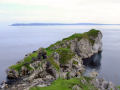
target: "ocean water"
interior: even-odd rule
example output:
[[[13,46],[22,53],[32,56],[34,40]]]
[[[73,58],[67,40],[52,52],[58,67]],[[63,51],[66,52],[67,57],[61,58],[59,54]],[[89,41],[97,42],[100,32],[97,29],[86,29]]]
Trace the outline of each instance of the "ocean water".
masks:
[[[100,56],[100,63],[99,68],[94,68],[95,70],[97,70],[99,73],[99,77],[101,77],[105,79],[106,80],[111,81],[117,85],[120,85],[120,70],[119,72],[120,66],[120,26],[106,25],[107,26],[101,25],[94,25],[96,26],[88,25],[90,26],[84,25],[82,27],[82,25],[60,26],[15,26],[1,25],[0,28],[0,82],[6,79],[6,69],[10,66],[14,64],[18,61],[24,58],[25,54],[29,53],[41,47],[47,47],[51,44],[56,42],[57,41],[69,36],[75,33],[82,33],[87,31],[93,28],[96,29],[100,29],[103,34],[103,51]],[[87,71],[88,72],[94,69],[91,68],[90,69],[88,66]]]

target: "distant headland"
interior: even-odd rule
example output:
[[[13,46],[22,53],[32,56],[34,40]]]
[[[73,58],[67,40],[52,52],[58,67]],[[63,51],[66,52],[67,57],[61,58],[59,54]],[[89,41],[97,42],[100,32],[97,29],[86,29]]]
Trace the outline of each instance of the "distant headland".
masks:
[[[10,25],[11,26],[50,26],[63,25],[120,25],[120,24],[107,24],[93,23],[15,23]]]

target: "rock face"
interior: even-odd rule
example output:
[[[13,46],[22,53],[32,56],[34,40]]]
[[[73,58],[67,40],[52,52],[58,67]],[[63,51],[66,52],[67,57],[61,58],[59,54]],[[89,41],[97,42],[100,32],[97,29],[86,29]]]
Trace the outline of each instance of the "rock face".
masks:
[[[32,54],[26,55],[25,59],[21,61],[15,65],[11,66],[7,71],[7,75],[8,79],[21,79],[17,83],[12,85],[8,85],[9,88],[6,88],[6,90],[8,89],[9,90],[28,90],[30,87],[38,85],[39,86],[46,86],[50,85],[51,82],[58,78],[62,78],[69,79],[73,77],[80,77],[85,70],[83,63],[83,59],[88,58],[102,50],[102,34],[100,31],[96,30],[91,30],[88,32],[86,32],[82,34],[74,34],[71,36],[62,40],[62,41],[57,42],[47,48],[41,48],[38,50],[33,52]],[[78,86],[74,86],[73,89],[74,90],[78,90],[79,88]],[[16,89],[13,88],[17,87],[16,88]],[[20,86],[20,89],[19,88]]]
[[[87,35],[82,37],[83,38],[79,37],[81,38],[75,38],[71,40],[65,40],[64,43],[59,43],[61,44],[55,45],[54,47],[50,47],[54,49],[60,48],[64,48],[71,47],[69,48],[79,56],[83,58],[87,58],[91,57],[94,53],[99,53],[97,52],[102,51],[102,33],[98,31],[97,34],[97,36],[88,35],[87,37]]]
[[[104,79],[94,79],[90,82],[95,86],[97,86],[95,87],[99,89],[97,90],[118,90],[112,82],[105,81]]]

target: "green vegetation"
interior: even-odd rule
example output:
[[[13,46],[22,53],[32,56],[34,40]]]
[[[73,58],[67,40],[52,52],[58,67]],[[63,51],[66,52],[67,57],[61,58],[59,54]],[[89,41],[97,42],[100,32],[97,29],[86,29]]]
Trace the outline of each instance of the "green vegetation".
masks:
[[[48,58],[48,60],[53,66],[58,72],[60,68],[59,66],[54,60],[52,56]]]
[[[23,65],[24,67],[24,65],[29,69],[27,70],[29,70],[33,69],[28,65],[30,64],[25,65],[27,63],[30,63],[31,62],[33,57],[36,58],[38,54],[37,52],[33,53],[32,53],[28,56],[24,58],[24,60],[19,63],[15,65],[13,65],[8,68],[13,69],[17,71],[19,71],[20,70]]]
[[[62,39],[65,40],[72,40],[76,38],[80,39],[78,40],[82,39],[82,36],[83,34],[76,33],[71,36],[67,38]]]
[[[67,79],[70,79],[70,72],[67,72],[66,77],[67,75]]]
[[[97,37],[97,36],[100,31],[95,29],[92,29],[88,32],[87,33],[88,36]]]
[[[29,90],[72,90],[72,88],[74,85],[78,85],[80,88],[80,90],[97,90],[97,88],[96,88],[90,83],[91,79],[92,78],[86,77],[81,77],[79,78],[73,78],[68,80],[64,79],[58,79],[53,82],[50,86],[44,87],[33,87]],[[81,81],[85,80],[85,82],[84,83]]]
[[[99,30],[98,30],[92,29],[88,32],[86,32],[82,34],[76,33],[71,36],[67,38],[63,39],[63,41],[66,40],[72,40],[76,38],[78,38],[78,40],[79,40],[86,37],[87,38],[91,37],[89,36],[96,37],[97,37],[99,31],[100,32]]]
[[[74,60],[73,63],[74,64],[78,65],[78,62]]]
[[[120,90],[120,86],[116,87],[119,89],[117,90]]]
[[[52,50],[53,50],[52,47],[54,47],[58,45],[61,45],[65,42],[61,41],[57,41],[57,42],[51,45],[47,48],[45,49]]]
[[[51,50],[48,48],[46,48],[47,56],[51,56],[54,51],[55,50]]]
[[[74,55],[74,54],[70,49],[66,48],[60,48],[55,51],[58,52],[60,56],[60,62],[59,60],[60,64],[64,64],[68,63],[69,59],[70,61],[71,59]]]
[[[51,63],[56,70],[59,71],[60,68],[58,64],[55,62],[52,54],[56,51],[55,50],[51,50],[48,48],[46,48],[46,50],[48,58],[47,60]]]
[[[94,40],[93,40],[95,38],[96,38],[98,34],[100,31],[95,29],[92,29],[88,32],[86,32],[82,34],[78,33],[76,33],[69,37],[63,39],[63,40],[56,42],[56,43],[49,46],[48,49],[52,49],[52,47],[54,47],[58,45],[60,46],[64,44],[64,42],[75,39],[76,37],[78,40],[82,40],[80,39],[84,38],[88,39],[91,43],[93,45],[94,44]],[[93,39],[92,38],[91,40],[91,36],[94,37]],[[69,49],[69,46],[68,47]]]
[[[59,64],[58,66],[56,62],[55,62],[52,54],[55,52],[57,52],[60,56],[60,61],[59,59],[60,64],[64,64],[68,63],[69,59],[70,61],[71,59],[74,55],[73,51],[72,53],[70,49],[66,48],[59,48],[55,50],[52,50],[48,48],[46,49],[47,53],[47,56],[49,56],[48,59],[49,63],[50,62],[58,71],[60,67],[59,68]]]
[[[94,40],[94,37],[95,39],[100,31],[98,30],[92,29],[88,32],[83,33],[83,37],[88,39],[91,43],[93,46],[95,41]],[[92,36],[93,38],[91,38]]]

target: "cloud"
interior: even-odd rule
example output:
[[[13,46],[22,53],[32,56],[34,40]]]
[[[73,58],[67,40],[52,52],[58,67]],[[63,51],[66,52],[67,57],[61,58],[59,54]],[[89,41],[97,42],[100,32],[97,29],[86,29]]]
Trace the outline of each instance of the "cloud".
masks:
[[[5,14],[6,12],[7,11],[0,10],[0,14]]]
[[[0,13],[5,14],[5,15],[1,17],[4,18],[7,20],[8,20],[7,18],[11,19],[9,20],[24,21],[44,21],[49,22],[47,21],[56,22],[90,22],[107,23],[120,23],[119,18],[120,20],[120,14],[119,10],[120,6],[120,0],[1,0],[0,3],[0,11],[1,9]]]
[[[64,5],[62,6],[67,5],[72,4],[70,5],[77,4],[81,5],[84,4],[88,4],[92,3],[90,4],[94,3],[92,4],[99,3],[120,3],[120,0],[1,0],[0,3],[13,3],[27,5],[56,5],[54,6],[61,5],[59,6]]]

